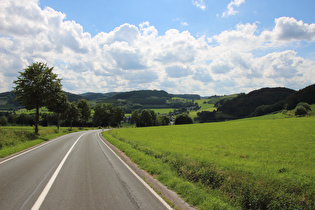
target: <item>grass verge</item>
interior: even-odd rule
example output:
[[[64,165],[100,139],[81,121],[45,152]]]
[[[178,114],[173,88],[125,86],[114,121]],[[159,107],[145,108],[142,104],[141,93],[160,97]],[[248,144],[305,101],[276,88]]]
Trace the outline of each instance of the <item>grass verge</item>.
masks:
[[[164,184],[179,193],[187,202],[201,209],[228,209],[232,208],[253,209],[315,209],[315,157],[314,150],[315,146],[314,117],[305,117],[303,118],[286,118],[278,119],[262,118],[215,123],[159,127],[124,129],[110,131],[103,134],[105,138],[123,151],[142,168],[154,175]]]
[[[65,127],[61,127],[59,132],[56,127],[40,127],[39,132],[40,135],[38,136],[34,134],[34,128],[29,126],[6,126],[4,127],[0,127],[0,158],[2,158],[28,148],[41,143],[50,139],[52,139],[65,134],[82,130],[82,128],[73,128],[70,132],[70,129]]]

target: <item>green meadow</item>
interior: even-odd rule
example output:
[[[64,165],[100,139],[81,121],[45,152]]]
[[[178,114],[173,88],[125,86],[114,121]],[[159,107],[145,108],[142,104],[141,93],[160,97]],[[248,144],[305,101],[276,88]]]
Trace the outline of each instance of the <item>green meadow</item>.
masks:
[[[223,122],[174,126],[118,129],[103,133],[104,137],[123,151],[144,169],[148,171],[170,188],[175,190],[189,203],[202,209],[232,209],[236,208],[249,209],[315,209],[315,117],[287,118],[281,113],[276,115],[269,115],[262,117]]]

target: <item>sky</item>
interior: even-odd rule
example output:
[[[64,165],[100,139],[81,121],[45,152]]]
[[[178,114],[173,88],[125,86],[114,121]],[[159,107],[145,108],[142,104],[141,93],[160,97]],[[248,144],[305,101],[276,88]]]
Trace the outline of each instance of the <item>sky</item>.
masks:
[[[266,0],[262,1],[254,0],[100,0],[0,0],[0,92],[10,91],[21,71],[34,62],[45,62],[62,80],[63,90],[74,93],[97,92],[103,93],[149,89],[165,90],[170,93],[187,93],[208,96],[247,92],[265,87],[287,87],[297,90],[315,83],[315,0]]]

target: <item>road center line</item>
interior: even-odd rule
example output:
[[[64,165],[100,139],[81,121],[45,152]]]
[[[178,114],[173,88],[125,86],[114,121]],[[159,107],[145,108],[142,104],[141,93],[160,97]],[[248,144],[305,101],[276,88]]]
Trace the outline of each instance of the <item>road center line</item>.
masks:
[[[69,155],[73,149],[76,144],[85,133],[78,138],[69,150],[63,159],[60,163],[56,170],[52,176],[42,192],[35,203],[34,204],[32,208],[32,210],[38,210],[41,206],[44,200],[53,184],[60,171]]]

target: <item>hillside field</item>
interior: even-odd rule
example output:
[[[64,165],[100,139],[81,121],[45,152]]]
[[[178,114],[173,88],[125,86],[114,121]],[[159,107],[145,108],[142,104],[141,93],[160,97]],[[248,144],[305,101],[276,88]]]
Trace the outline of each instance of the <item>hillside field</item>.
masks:
[[[280,208],[291,209],[315,209],[315,132],[314,128],[315,122],[315,117],[287,118],[274,119],[266,117],[260,117],[224,122],[173,126],[118,129],[103,133],[104,137],[122,150],[143,168],[153,174],[165,184],[179,193],[191,204],[203,209],[230,208],[261,209],[276,209]]]

